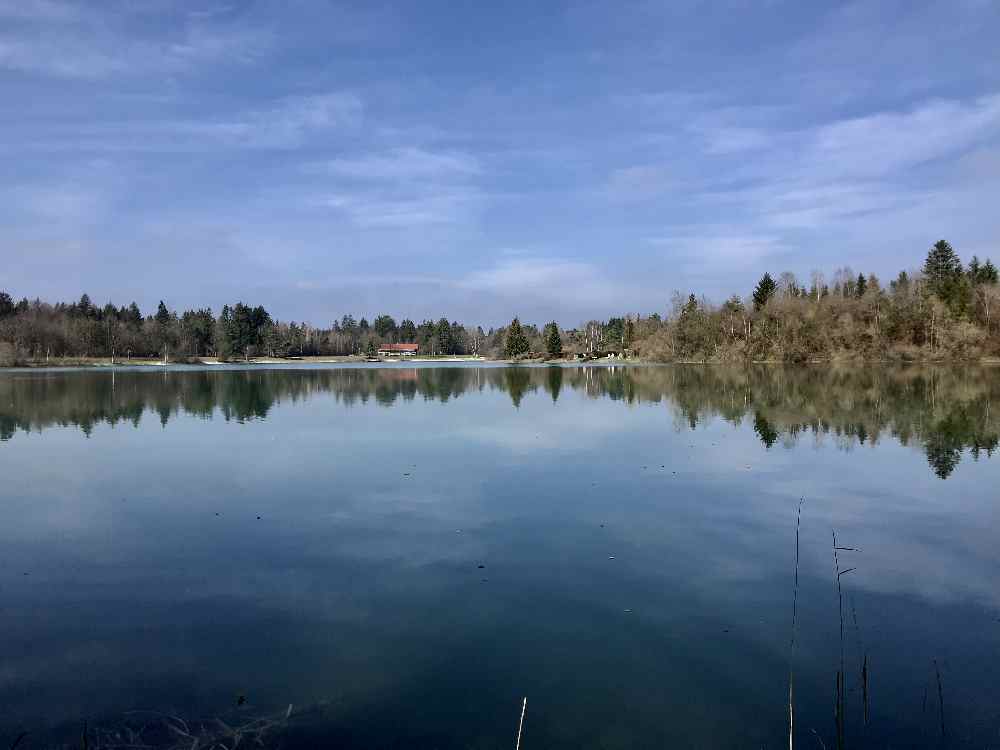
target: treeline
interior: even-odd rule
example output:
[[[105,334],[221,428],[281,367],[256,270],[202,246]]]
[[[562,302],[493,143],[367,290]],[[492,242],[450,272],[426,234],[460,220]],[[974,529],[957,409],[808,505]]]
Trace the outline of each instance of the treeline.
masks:
[[[929,251],[920,271],[901,272],[885,286],[874,274],[856,273],[849,268],[839,269],[829,281],[821,272],[813,272],[807,284],[788,271],[775,278],[766,273],[746,300],[736,296],[717,306],[697,297],[676,295],[667,318],[636,318],[633,351],[649,359],[707,361],[801,361],[839,359],[896,359],[900,360],[965,359],[1000,355],[1000,327],[997,320],[1000,298],[997,269],[991,261],[973,257],[966,267],[949,243],[941,239]]]
[[[8,293],[0,291],[0,366],[65,358],[159,359],[176,362],[214,356],[224,361],[249,359],[254,357],[335,356],[358,355],[384,343],[418,343],[422,352],[429,354],[477,354],[481,350],[502,347],[503,342],[492,330],[488,335],[481,327],[470,328],[443,318],[418,324],[406,319],[397,324],[391,316],[381,314],[372,321],[347,315],[324,330],[304,323],[275,321],[265,307],[239,303],[224,306],[216,317],[211,309],[172,311],[161,301],[155,314],[144,316],[135,302],[127,306],[94,305],[86,293],[77,302],[49,304],[38,299],[14,302]]]
[[[841,268],[829,279],[816,270],[805,283],[790,272],[764,275],[745,299],[735,295],[720,305],[694,295],[675,294],[668,312],[645,315],[633,314],[591,321],[569,330],[552,321],[540,329],[515,319],[508,326],[486,330],[446,319],[417,323],[383,314],[372,320],[347,314],[327,328],[275,320],[264,307],[239,303],[224,306],[217,317],[211,309],[172,311],[161,301],[155,313],[145,317],[136,304],[95,306],[85,293],[77,302],[50,304],[37,299],[15,302],[7,292],[0,292],[0,366],[59,358],[152,358],[175,361],[208,357],[234,361],[262,357],[373,355],[383,343],[417,343],[423,355],[477,355],[505,359],[615,356],[636,357],[657,361],[803,361],[837,359],[967,359],[1000,355],[1000,288],[996,266],[973,257],[966,267],[950,244],[941,239],[928,252],[921,270],[901,272],[886,285],[874,275]]]

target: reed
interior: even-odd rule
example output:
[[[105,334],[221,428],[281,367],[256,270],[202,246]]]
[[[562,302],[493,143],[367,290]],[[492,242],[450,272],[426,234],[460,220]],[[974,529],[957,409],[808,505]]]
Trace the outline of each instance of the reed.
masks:
[[[855,633],[857,653],[861,660],[859,673],[862,687],[862,721],[864,729],[869,726],[870,718],[870,703],[869,682],[870,670],[868,653],[862,641],[855,600],[853,594],[849,594],[849,598]]]
[[[935,670],[939,702],[940,733],[942,738],[944,738],[946,733],[945,728],[945,721],[943,697],[943,690],[941,676],[937,660],[935,658],[933,662]]]
[[[799,583],[800,537],[801,510],[804,499],[800,498],[797,515],[795,542],[795,556],[793,594],[793,606],[789,664],[788,716],[789,720],[789,750],[793,750],[794,740],[794,664],[797,636],[797,599]]]
[[[840,655],[840,663],[836,681],[836,696],[835,713],[838,750],[844,750],[845,742],[845,713],[844,709],[845,695],[845,632],[841,576],[851,572],[856,568],[841,569],[839,563],[839,556],[838,552],[842,550],[853,551],[853,548],[838,546],[835,530],[832,530],[833,550],[838,598],[838,607],[840,631],[839,635]]]
[[[868,653],[865,653],[861,672],[862,680],[862,689],[863,693],[862,697],[863,707],[863,726],[868,727],[870,723],[870,695],[869,680],[870,674]]]
[[[522,705],[522,710],[520,718],[515,750],[519,750],[520,746],[521,739],[523,726],[524,717],[526,708],[526,697],[524,697]]]

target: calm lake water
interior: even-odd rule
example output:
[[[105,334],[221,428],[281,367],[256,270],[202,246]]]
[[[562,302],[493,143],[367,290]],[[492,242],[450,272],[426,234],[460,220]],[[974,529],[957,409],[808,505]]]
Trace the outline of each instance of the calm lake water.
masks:
[[[785,747],[797,510],[802,502],[795,675],[796,743],[803,748],[836,747],[834,708],[842,648],[846,675],[845,726],[848,747],[997,747],[1000,742],[1000,479],[1000,369],[716,369],[696,366],[604,368],[412,367],[330,367],[0,372],[0,748],[28,729],[22,748],[41,746],[64,727],[111,722],[131,709],[154,709],[190,717],[323,706],[289,729],[285,747],[513,748],[523,696],[528,698],[521,748]],[[835,530],[842,570],[843,608],[839,608],[832,537]],[[868,655],[870,718],[866,727],[861,670]]]

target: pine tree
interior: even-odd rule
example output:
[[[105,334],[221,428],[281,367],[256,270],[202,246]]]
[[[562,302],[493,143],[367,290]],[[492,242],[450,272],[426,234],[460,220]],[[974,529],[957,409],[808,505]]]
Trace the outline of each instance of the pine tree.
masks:
[[[998,279],[998,274],[996,268],[988,258],[983,264],[980,264],[978,257],[974,256],[970,262],[967,271],[967,275],[972,285],[996,283]]]
[[[370,359],[376,359],[378,356],[378,350],[374,339],[370,338],[368,342],[367,349],[367,357]]]
[[[962,264],[957,254],[950,244],[944,240],[940,240],[929,250],[924,267],[924,273],[933,290],[944,299],[948,289],[962,274]]]
[[[769,273],[765,273],[758,283],[753,293],[754,310],[759,311],[764,308],[775,292],[777,287],[776,283]]]
[[[855,294],[858,299],[862,298],[867,290],[867,280],[863,274],[864,273],[859,273],[855,289]]]
[[[234,352],[233,335],[233,324],[231,308],[227,305],[224,305],[217,322],[215,330],[214,343],[216,355],[220,361],[226,361],[231,358]]]
[[[162,299],[159,303],[155,317],[156,322],[161,325],[165,325],[169,323],[170,319],[170,315],[168,309]]]
[[[530,345],[527,338],[523,331],[519,319],[515,317],[508,329],[504,351],[504,354],[507,359],[514,359],[529,352]]]
[[[547,326],[546,343],[546,349],[549,357],[553,359],[558,358],[562,356],[562,342],[557,323],[553,321]]]
[[[994,265],[991,260],[987,259],[985,263],[980,270],[980,283],[985,283],[994,284],[998,282],[998,278],[1000,278],[1000,274],[998,274],[998,270]]]

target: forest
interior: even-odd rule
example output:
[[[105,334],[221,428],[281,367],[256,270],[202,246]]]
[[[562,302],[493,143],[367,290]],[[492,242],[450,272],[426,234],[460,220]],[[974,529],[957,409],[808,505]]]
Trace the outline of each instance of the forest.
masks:
[[[381,343],[418,343],[422,356],[465,355],[513,359],[619,356],[650,361],[732,362],[753,361],[898,360],[903,361],[966,360],[1000,356],[1000,285],[994,263],[974,257],[965,265],[947,240],[932,245],[918,270],[902,271],[886,285],[874,275],[840,267],[830,278],[815,270],[805,282],[792,273],[764,274],[746,296],[734,295],[719,305],[692,294],[674,293],[666,310],[649,314],[631,313],[566,328],[553,321],[540,327],[513,319],[509,325],[487,329],[442,318],[418,323],[380,313],[371,320],[348,314],[326,327],[278,320],[262,306],[238,302],[224,305],[217,315],[209,308],[176,312],[161,301],[153,314],[144,315],[137,305],[95,304],[86,293],[78,301],[50,303],[0,292],[0,367],[107,357],[118,362],[142,359],[182,362],[211,357],[224,361],[315,356],[373,356]]]

